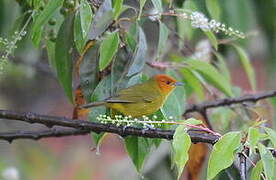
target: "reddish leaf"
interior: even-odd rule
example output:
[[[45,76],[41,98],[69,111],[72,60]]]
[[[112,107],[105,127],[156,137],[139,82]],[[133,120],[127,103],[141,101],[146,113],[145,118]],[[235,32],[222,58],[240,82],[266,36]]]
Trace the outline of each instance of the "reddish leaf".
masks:
[[[78,119],[80,116],[84,116],[88,114],[90,110],[88,109],[82,109],[78,107],[81,105],[86,104],[86,101],[83,94],[80,85],[75,91],[75,104],[76,106],[74,107],[73,116],[72,118],[74,119]]]

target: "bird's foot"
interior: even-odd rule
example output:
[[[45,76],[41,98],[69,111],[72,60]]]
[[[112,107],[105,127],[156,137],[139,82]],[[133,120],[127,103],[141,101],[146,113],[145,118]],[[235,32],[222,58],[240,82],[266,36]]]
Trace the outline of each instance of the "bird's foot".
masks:
[[[144,128],[142,130],[143,135],[146,131],[151,130],[156,130],[158,129],[153,126],[149,124],[145,123],[144,126]]]
[[[145,125],[144,123],[145,129],[152,130],[156,130],[156,129],[153,125],[145,123]]]
[[[127,125],[123,126],[123,130],[122,128],[123,132],[127,131],[125,130],[130,126]]]

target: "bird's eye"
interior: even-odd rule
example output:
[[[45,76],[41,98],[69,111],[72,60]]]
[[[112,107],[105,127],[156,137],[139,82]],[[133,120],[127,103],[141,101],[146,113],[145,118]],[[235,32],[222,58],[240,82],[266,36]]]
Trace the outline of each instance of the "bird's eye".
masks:
[[[168,84],[172,83],[170,81],[166,81],[166,84],[170,85]]]

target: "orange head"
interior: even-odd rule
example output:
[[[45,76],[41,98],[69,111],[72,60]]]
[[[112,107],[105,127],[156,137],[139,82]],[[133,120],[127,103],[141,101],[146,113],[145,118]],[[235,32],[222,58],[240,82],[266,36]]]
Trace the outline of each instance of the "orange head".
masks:
[[[163,93],[168,94],[177,86],[182,85],[184,85],[180,82],[178,82],[173,78],[165,74],[157,74],[159,75],[155,75],[154,77],[159,87]]]

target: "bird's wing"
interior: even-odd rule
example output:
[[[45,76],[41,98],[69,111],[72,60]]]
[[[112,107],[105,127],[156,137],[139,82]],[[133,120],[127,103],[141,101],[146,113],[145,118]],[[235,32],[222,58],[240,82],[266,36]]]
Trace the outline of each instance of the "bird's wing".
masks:
[[[105,100],[106,102],[111,103],[137,103],[142,102],[149,103],[153,101],[154,101],[155,97],[153,96],[145,95],[147,96],[137,94],[131,95],[133,94],[130,94],[126,95],[121,95],[113,96]]]
[[[156,94],[155,90],[151,90],[150,88],[139,88],[139,85],[137,90],[137,86],[135,89],[131,88],[124,89],[118,92],[119,93],[106,99],[105,101],[111,103],[142,103],[140,102],[146,103],[150,103],[155,100],[159,97],[158,94]]]
[[[135,103],[135,101],[127,100],[119,99],[113,98],[115,97],[111,97],[107,99],[106,98],[105,102],[112,103]]]

